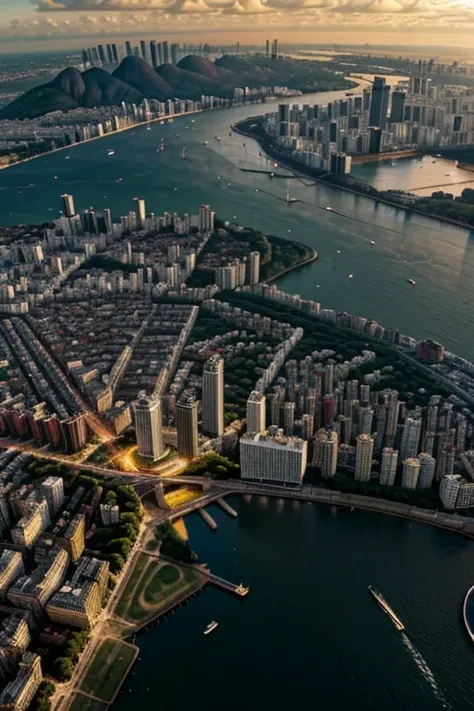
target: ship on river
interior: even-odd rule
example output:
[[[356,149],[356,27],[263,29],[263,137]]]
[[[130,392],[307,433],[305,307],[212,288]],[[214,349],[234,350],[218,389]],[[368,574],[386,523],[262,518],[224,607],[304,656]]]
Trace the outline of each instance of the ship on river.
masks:
[[[373,586],[369,585],[368,588],[370,592],[378,604],[381,608],[389,617],[398,631],[404,631],[405,627],[401,621],[392,609],[381,593],[376,589]]]

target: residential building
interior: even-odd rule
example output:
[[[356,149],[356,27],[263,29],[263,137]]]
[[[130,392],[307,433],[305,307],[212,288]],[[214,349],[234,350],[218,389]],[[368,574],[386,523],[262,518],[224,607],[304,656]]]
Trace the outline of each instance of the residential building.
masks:
[[[6,549],[2,553],[0,557],[0,599],[4,598],[9,588],[24,572],[23,560],[20,552]]]
[[[420,463],[420,469],[418,483],[418,487],[421,489],[430,489],[435,475],[436,465],[436,459],[426,452],[418,454],[418,459]]]
[[[419,451],[419,446],[422,420],[419,418],[407,417],[404,424],[400,449],[400,456],[401,460],[416,457]]]
[[[241,473],[242,479],[255,480],[277,484],[287,484],[300,486],[306,469],[307,461],[307,442],[299,438],[293,437],[285,437],[282,430],[275,427],[263,433],[245,433],[240,440],[240,451]]]
[[[30,618],[30,613],[22,611],[15,610],[2,620],[0,627],[0,677],[4,677],[10,674],[19,657],[26,651],[31,641],[31,637],[29,628]]]
[[[246,420],[247,432],[263,432],[266,428],[266,397],[258,391],[252,391],[247,401],[246,410]]]
[[[338,448],[339,440],[337,432],[333,430],[321,428],[316,433],[313,443],[313,452],[312,465],[320,468],[322,477],[327,478],[333,477],[337,471]]]
[[[45,605],[49,599],[62,584],[69,564],[69,556],[67,550],[61,549],[51,552],[30,574],[19,577],[8,591],[7,598],[13,605],[27,609],[31,609],[35,615],[40,615]]]
[[[185,397],[180,400],[176,407],[175,414],[175,420],[177,432],[177,450],[179,455],[188,459],[194,459],[198,454],[198,407],[197,403],[193,397]]]
[[[50,518],[47,500],[42,500],[32,507],[30,511],[22,518],[16,524],[11,531],[12,541],[21,546],[30,547],[34,544],[36,540],[50,524]]]
[[[402,487],[405,488],[414,490],[417,488],[421,464],[419,458],[408,458],[403,462],[402,483]]]
[[[447,475],[442,478],[440,482],[439,495],[444,508],[448,510],[453,510],[455,509],[462,478],[458,475]]]
[[[64,537],[67,542],[72,562],[75,562],[79,559],[83,552],[85,547],[85,524],[86,522],[84,514],[77,514],[71,521],[64,535]]]
[[[393,486],[395,479],[398,462],[398,451],[389,447],[384,447],[382,453],[380,479],[380,484],[383,486]]]
[[[54,520],[55,514],[60,510],[64,503],[64,490],[63,479],[60,477],[50,476],[41,483],[40,490],[44,496],[48,504],[49,515],[51,520]]]
[[[103,579],[104,575],[108,576],[108,563],[91,558],[84,557],[79,561],[79,565],[70,581],[66,582],[47,604],[46,611],[52,621],[63,625],[86,629],[93,625],[101,610],[104,590],[107,584]]]
[[[219,356],[213,356],[206,361],[204,366],[202,386],[202,427],[205,434],[215,437],[221,436],[224,431],[224,360]]]
[[[356,453],[355,478],[356,481],[366,482],[371,480],[372,458],[374,443],[373,438],[367,434],[360,434],[357,436]]]
[[[25,652],[22,657],[16,678],[8,684],[0,695],[0,709],[8,709],[12,711],[26,711],[30,705],[43,679],[40,656],[31,652]]]

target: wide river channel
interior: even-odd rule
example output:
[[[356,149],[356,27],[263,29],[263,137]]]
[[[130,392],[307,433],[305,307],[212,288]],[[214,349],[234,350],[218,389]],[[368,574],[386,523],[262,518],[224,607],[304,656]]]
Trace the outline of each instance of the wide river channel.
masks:
[[[474,709],[474,649],[462,627],[461,607],[463,595],[474,581],[473,545],[457,535],[382,515],[256,498],[232,501],[239,514],[236,520],[211,507],[220,528],[213,535],[197,515],[187,519],[191,544],[218,575],[251,585],[251,592],[243,602],[210,587],[172,617],[138,638],[142,654],[113,709],[146,708],[186,709],[315,707],[327,711],[353,710]],[[255,142],[229,133],[230,123],[274,107],[270,105],[212,112],[153,126],[149,131],[142,127],[0,171],[0,224],[35,223],[57,216],[63,191],[74,195],[77,209],[110,207],[117,218],[134,208],[133,197],[145,197],[148,211],[196,213],[201,203],[210,203],[220,217],[308,243],[320,253],[318,261],[279,280],[287,291],[322,301],[323,305],[374,318],[387,327],[398,327],[410,335],[436,337],[450,349],[472,359],[474,352],[474,238],[468,231],[329,188],[289,181],[290,193],[302,202],[286,204],[287,181],[244,172],[240,168],[269,169]],[[399,634],[368,594],[369,583],[380,589],[405,623],[408,635]],[[440,183],[454,170],[452,163],[439,161]],[[323,102],[342,95],[335,93],[303,98],[307,103]],[[216,631],[205,638],[201,632],[213,618],[221,623]],[[430,163],[430,184],[437,185],[436,164]],[[403,188],[402,167],[395,168]],[[162,137],[166,150],[157,153]],[[329,205],[345,216],[325,210]]]

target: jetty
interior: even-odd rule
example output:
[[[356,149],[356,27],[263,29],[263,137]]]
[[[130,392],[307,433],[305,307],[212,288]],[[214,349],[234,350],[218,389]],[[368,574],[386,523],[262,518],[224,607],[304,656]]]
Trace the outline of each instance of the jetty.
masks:
[[[222,498],[218,498],[217,500],[217,504],[227,513],[234,518],[237,518],[237,512]]]
[[[198,512],[203,519],[209,526],[213,531],[217,530],[218,527],[216,522],[215,521],[208,512],[203,509],[198,509]]]

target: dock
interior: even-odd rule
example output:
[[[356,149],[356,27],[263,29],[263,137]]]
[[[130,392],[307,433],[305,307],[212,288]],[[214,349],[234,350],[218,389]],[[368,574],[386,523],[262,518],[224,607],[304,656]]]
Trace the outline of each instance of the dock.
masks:
[[[215,521],[205,509],[198,509],[198,512],[203,519],[209,526],[213,531],[217,530],[217,524]]]
[[[208,577],[210,582],[220,588],[233,593],[241,597],[245,597],[249,593],[250,589],[248,586],[245,586],[241,583],[237,585],[223,579],[209,572],[208,574],[206,571],[207,578]]]
[[[234,518],[237,518],[237,512],[222,498],[218,498],[217,501],[218,505],[220,505],[223,510],[227,513]]]

